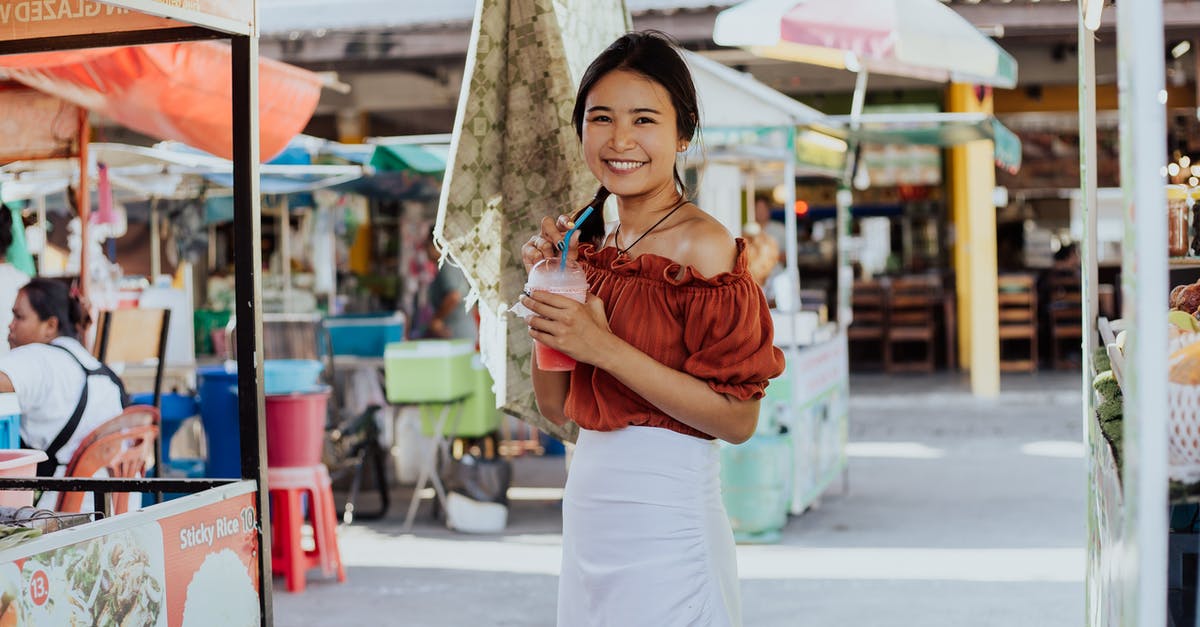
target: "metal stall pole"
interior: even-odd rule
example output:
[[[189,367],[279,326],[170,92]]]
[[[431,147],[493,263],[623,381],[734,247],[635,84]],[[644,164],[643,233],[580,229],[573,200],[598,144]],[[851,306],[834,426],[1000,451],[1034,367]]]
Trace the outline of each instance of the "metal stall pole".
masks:
[[[1098,165],[1096,114],[1095,35],[1085,26],[1081,4],[1078,28],[1078,45],[1080,156],[1081,210],[1083,222],[1083,233],[1081,257],[1081,281],[1084,294],[1082,305],[1082,322],[1084,331],[1083,380],[1083,394],[1090,395],[1091,387],[1092,356],[1098,345],[1098,339],[1095,331],[1098,312],[1098,258],[1097,209]],[[1086,406],[1083,427],[1085,435],[1091,418],[1089,408]]]
[[[1168,268],[1164,244],[1167,240],[1166,221],[1161,219],[1165,202],[1164,180],[1159,172],[1166,157],[1165,77],[1162,0],[1141,3],[1119,2],[1117,8],[1118,72],[1121,162],[1125,233],[1122,267],[1123,309],[1130,335],[1126,350],[1126,370],[1123,486],[1126,530],[1122,562],[1124,597],[1122,624],[1148,626],[1166,625],[1168,501],[1167,450],[1167,339],[1162,303],[1167,302]]]
[[[156,196],[150,199],[149,211],[150,209],[149,222],[151,249],[150,267],[151,281],[151,285],[154,285],[161,273],[161,240],[159,232],[159,221],[158,208],[159,200]]]
[[[852,322],[851,292],[854,278],[847,261],[848,252],[846,248],[851,225],[851,215],[853,179],[858,169],[864,167],[861,160],[860,142],[853,138],[860,125],[860,120],[864,104],[868,72],[855,61],[854,65],[857,70],[855,89],[852,101],[849,124],[850,135],[847,142],[846,162],[836,195],[837,267],[836,273],[837,295],[837,309],[839,326],[844,329]]]
[[[232,100],[234,209],[235,313],[239,328],[237,333],[238,397],[242,478],[257,481],[256,499],[259,540],[258,561],[261,625],[273,625],[272,596],[271,543],[268,506],[265,429],[262,389],[262,353],[259,349],[262,332],[261,291],[261,209],[259,192],[258,43],[256,36],[232,35]]]
[[[41,253],[38,255],[37,266],[37,272],[39,276],[45,276],[47,269],[47,254],[49,234],[46,218],[46,197],[44,192],[38,194],[36,198],[36,206],[37,222],[42,230],[42,237],[43,241]]]

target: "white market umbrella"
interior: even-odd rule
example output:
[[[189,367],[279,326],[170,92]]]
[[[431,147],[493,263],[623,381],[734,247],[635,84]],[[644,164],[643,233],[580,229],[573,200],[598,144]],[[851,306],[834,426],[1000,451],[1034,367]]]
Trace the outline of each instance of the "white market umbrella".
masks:
[[[718,14],[714,29],[714,41],[720,45],[746,48],[758,56],[942,82],[953,81],[1012,88],[1016,85],[1017,66],[1012,56],[950,8],[938,0],[749,0]]]

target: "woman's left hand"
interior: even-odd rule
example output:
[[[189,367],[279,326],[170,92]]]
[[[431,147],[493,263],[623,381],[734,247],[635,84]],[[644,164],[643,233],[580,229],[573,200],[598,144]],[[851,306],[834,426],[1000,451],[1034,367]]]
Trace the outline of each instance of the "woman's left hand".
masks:
[[[533,291],[531,296],[523,296],[521,302],[537,315],[529,319],[529,333],[532,338],[581,362],[596,365],[598,360],[612,351],[608,343],[615,337],[609,326],[602,299],[589,293],[586,303],[580,303],[570,298],[545,291]]]

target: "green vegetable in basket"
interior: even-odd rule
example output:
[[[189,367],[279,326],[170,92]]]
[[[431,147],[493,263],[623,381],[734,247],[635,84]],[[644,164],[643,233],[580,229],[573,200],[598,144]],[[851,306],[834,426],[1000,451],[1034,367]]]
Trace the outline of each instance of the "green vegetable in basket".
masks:
[[[1119,422],[1123,416],[1123,398],[1119,395],[1111,398],[1106,398],[1096,409],[1100,421],[1102,425],[1114,421]]]
[[[1101,429],[1106,439],[1110,442],[1114,449],[1120,449],[1123,436],[1123,420],[1118,419],[1101,423]]]
[[[1093,389],[1102,397],[1107,400],[1121,397],[1121,391],[1118,383],[1112,370],[1106,370],[1097,374],[1092,383]]]
[[[1111,370],[1111,363],[1106,347],[1099,347],[1094,351],[1093,360],[1094,372],[1101,373]]]

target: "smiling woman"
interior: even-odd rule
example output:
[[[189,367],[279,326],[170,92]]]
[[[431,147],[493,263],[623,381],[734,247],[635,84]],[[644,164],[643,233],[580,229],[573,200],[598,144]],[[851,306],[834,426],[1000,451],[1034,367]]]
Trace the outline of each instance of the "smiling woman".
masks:
[[[563,557],[559,591],[558,625],[741,625],[741,615],[733,537],[720,495],[717,438],[740,444],[753,434],[767,381],[783,372],[783,354],[773,346],[771,320],[764,296],[748,272],[744,242],[734,239],[715,219],[688,200],[675,161],[695,137],[699,108],[691,76],[677,49],[663,34],[630,33],[617,40],[592,63],[581,80],[573,117],[587,166],[602,186],[590,206],[599,206],[610,194],[616,197],[619,221],[605,225],[599,219],[582,223],[579,244],[566,248],[586,272],[590,292],[584,304],[543,290],[521,300],[535,314],[529,319],[530,337],[577,360],[573,372],[542,371],[535,354],[532,375],[539,410],[553,422],[574,421],[581,427],[563,499]],[[526,269],[558,254],[557,245],[575,224],[569,216],[543,218],[541,231],[521,249]]]

